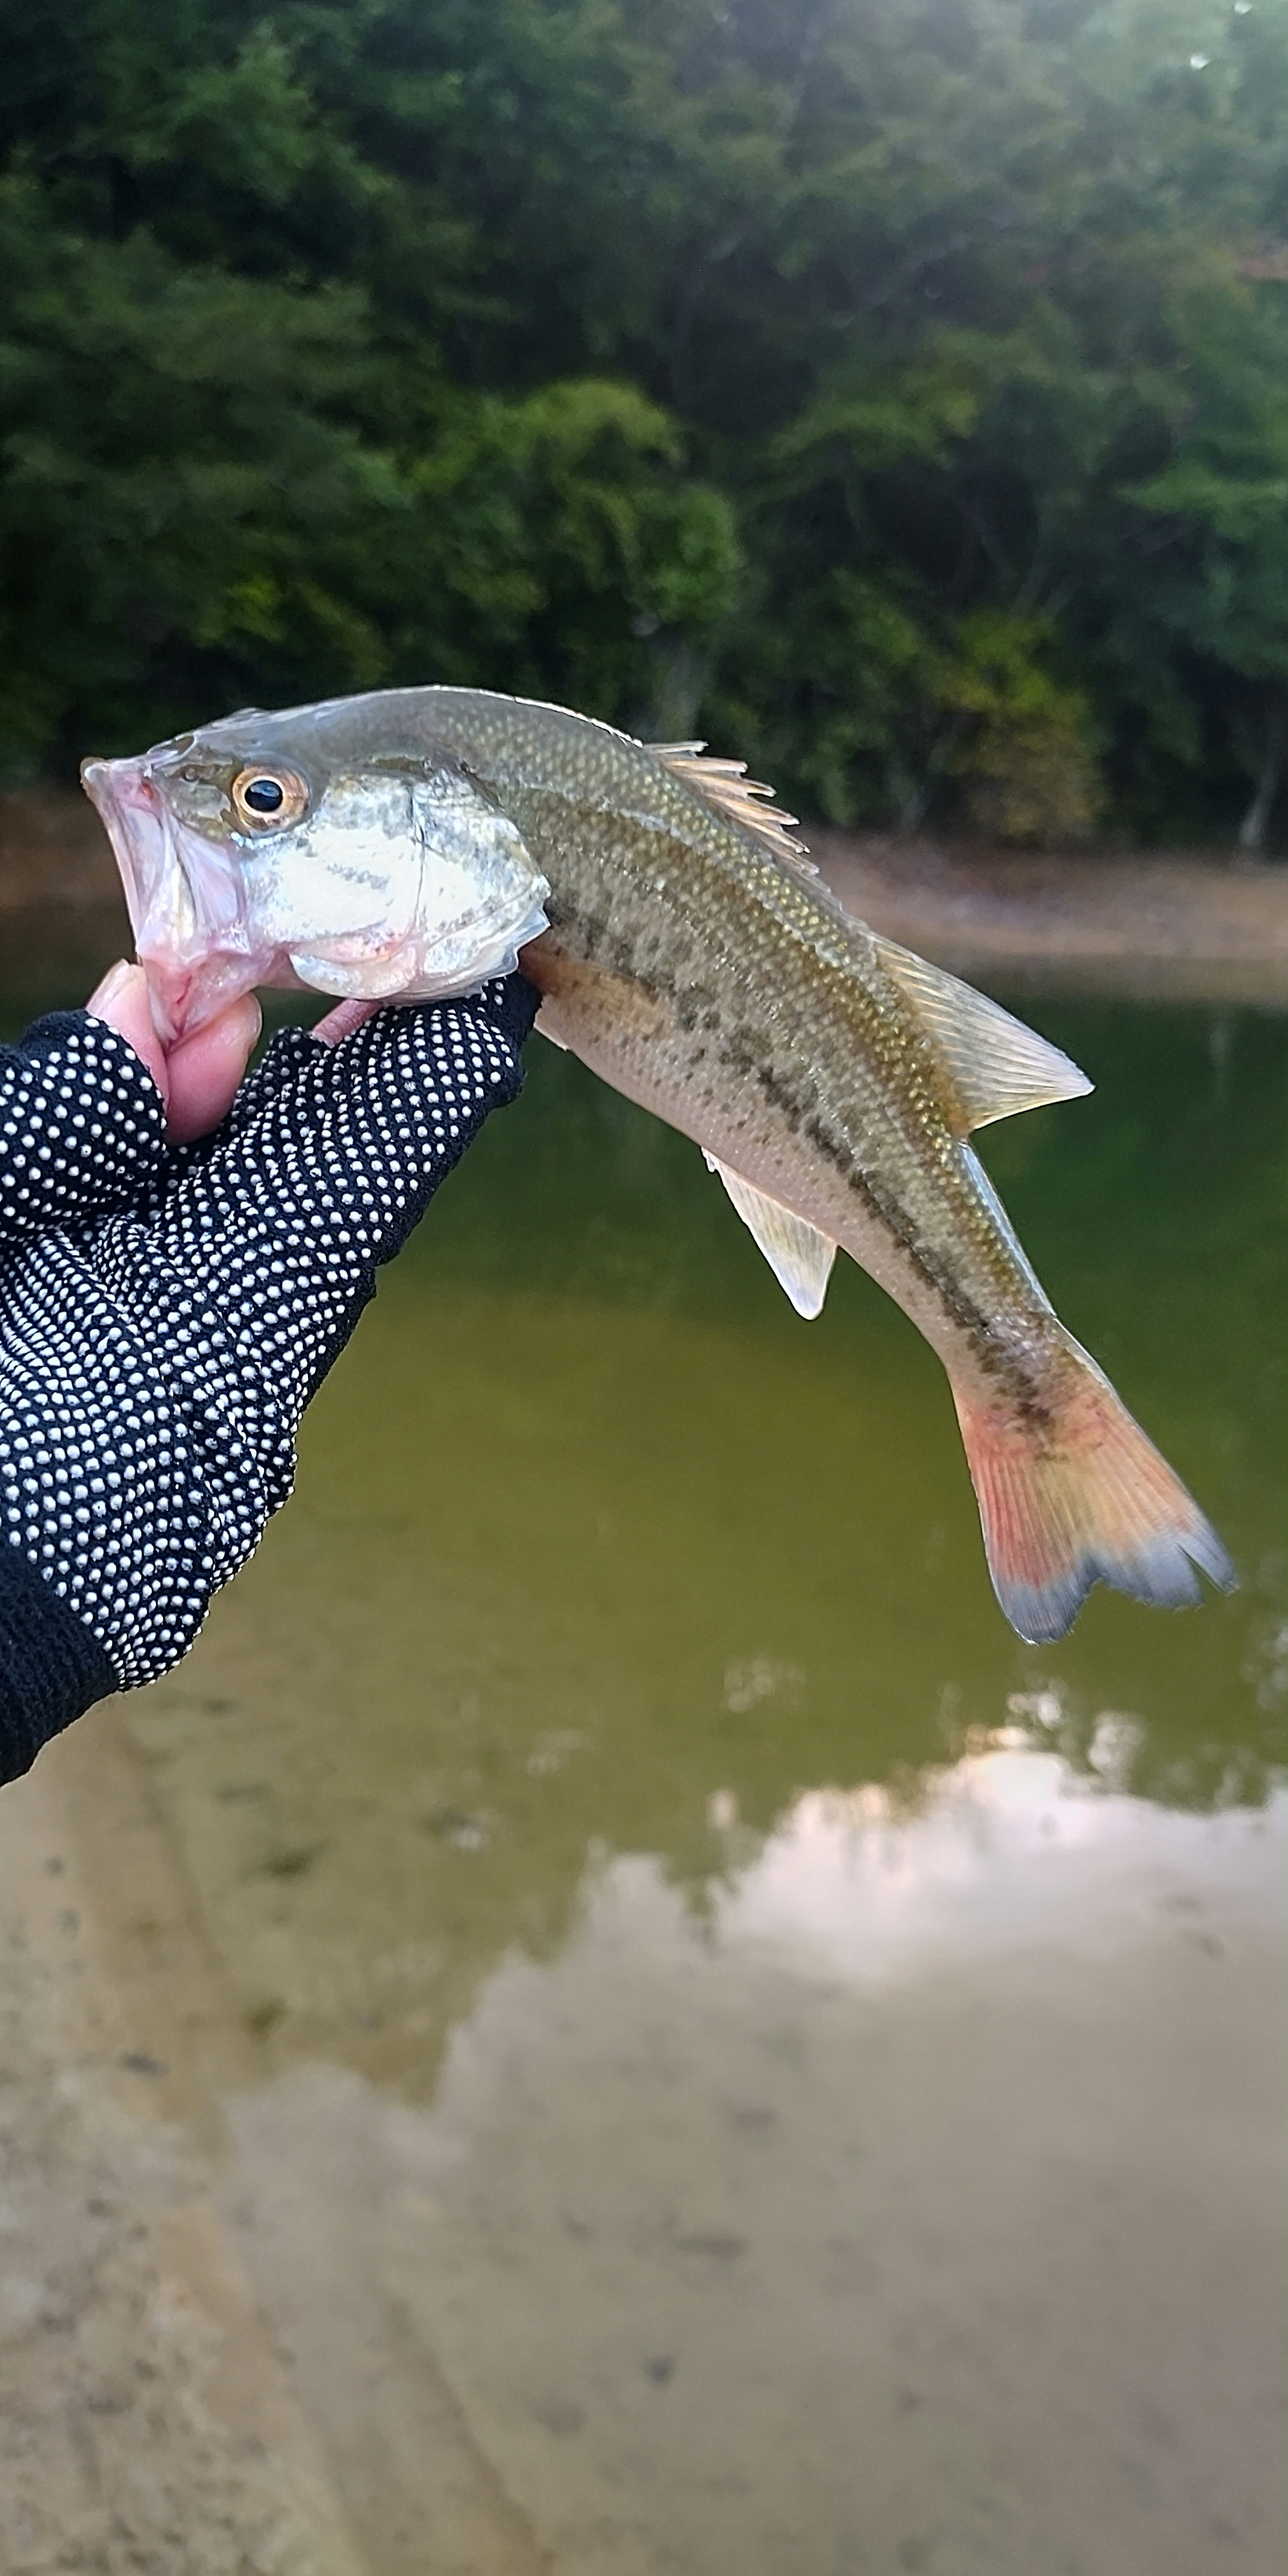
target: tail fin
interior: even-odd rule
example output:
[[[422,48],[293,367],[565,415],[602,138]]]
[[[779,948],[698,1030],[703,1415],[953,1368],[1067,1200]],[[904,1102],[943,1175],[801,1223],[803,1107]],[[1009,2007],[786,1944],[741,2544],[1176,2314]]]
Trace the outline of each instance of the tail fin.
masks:
[[[1067,1633],[1088,1592],[1098,1580],[1154,1607],[1195,1605],[1202,1598],[1196,1567],[1225,1591],[1237,1580],[1228,1553],[1188,1492],[1127,1411],[1103,1374],[1071,1338],[1064,1336],[1064,1349],[1051,1374],[1048,1399],[1031,1416],[1000,1400],[992,1405],[954,1387],[954,1396],[979,1507],[989,1567],[1000,1604],[1019,1636],[1033,1644],[1053,1642]]]

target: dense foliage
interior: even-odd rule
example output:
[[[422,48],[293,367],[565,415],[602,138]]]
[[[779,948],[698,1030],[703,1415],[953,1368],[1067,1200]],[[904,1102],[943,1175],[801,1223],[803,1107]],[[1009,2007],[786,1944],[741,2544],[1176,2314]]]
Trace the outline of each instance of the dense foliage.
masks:
[[[1016,839],[1074,839],[1091,831],[1265,837],[1288,757],[1288,0],[504,0],[141,0],[137,0],[0,0],[6,74],[0,101],[0,755],[11,778],[60,770],[85,747],[122,748],[234,705],[438,677],[556,696],[666,737],[707,731],[812,809],[840,821],[962,820]]]

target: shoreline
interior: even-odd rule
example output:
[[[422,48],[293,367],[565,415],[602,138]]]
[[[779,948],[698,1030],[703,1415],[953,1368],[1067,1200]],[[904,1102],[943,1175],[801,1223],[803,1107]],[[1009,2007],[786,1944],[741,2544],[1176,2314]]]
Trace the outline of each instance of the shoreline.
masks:
[[[1256,864],[1200,853],[1014,853],[882,835],[853,835],[806,825],[801,836],[831,888],[861,920],[971,981],[1137,999],[1288,1008],[1288,864]],[[0,796],[0,997],[18,998],[100,973],[129,944],[123,901],[106,836],[88,803],[67,791]]]
[[[848,907],[883,932],[968,979],[1127,998],[1288,1007],[1288,866],[1254,865],[1184,853],[1078,854],[1004,853],[819,831],[810,846],[821,872]]]

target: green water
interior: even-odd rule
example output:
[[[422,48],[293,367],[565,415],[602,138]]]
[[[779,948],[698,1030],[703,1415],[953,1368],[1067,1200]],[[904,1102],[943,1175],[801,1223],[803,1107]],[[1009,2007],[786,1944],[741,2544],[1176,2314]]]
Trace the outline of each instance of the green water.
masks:
[[[258,1905],[273,1922],[345,1915],[356,1951],[410,1939],[436,1945],[447,2013],[506,1943],[557,1941],[593,1850],[650,1852],[694,1895],[728,1863],[711,1802],[755,1836],[816,1783],[891,1783],[900,1796],[1006,1717],[1012,1699],[1055,1693],[1038,1733],[1084,1770],[1098,1714],[1128,1712],[1133,1740],[1120,1785],[1180,1808],[1260,1800],[1280,1752],[1285,1672],[1285,1179],[1288,1174],[1288,1019],[1048,1000],[1040,1025],[1095,1076],[1094,1097],[1010,1122],[984,1139],[989,1166],[1058,1308],[1196,1491],[1235,1553],[1243,1589],[1195,1614],[1158,1615],[1098,1590],[1069,1639],[1047,1651],[1019,1645],[994,1606],[947,1386],[935,1359],[889,1301],[843,1258],[819,1322],[797,1319],[693,1147],[534,1038],[524,1100],[491,1124],[394,1269],[304,1426],[298,1492],[183,1671],[133,1706],[155,1752],[178,1766],[218,1845],[217,1902],[239,1953]],[[403,2043],[366,1996],[327,2036],[417,2086],[433,2082],[434,2047]],[[264,2022],[288,2018],[269,1978],[257,2000]]]
[[[179,1672],[131,1704],[131,1720],[262,2064],[263,2091],[234,2111],[250,2262],[267,2304],[287,2296],[264,2248],[286,2175],[317,2243],[379,2203],[382,2253],[351,2258],[408,2317],[557,2570],[897,2571],[949,2576],[1179,2576],[1278,2563],[1263,2401],[1275,2139],[1271,1828],[1288,1667],[1283,1506],[1288,1019],[1031,998],[1024,1010],[1095,1077],[1096,1095],[989,1131],[986,1158],[1048,1291],[1221,1527],[1242,1573],[1238,1595],[1171,1617],[1098,1593],[1059,1648],[1019,1645],[994,1607],[946,1381],[905,1319],[844,1259],[819,1322],[796,1319],[697,1152],[534,1039],[529,1086],[445,1188],[305,1422],[297,1494]],[[342,2186],[318,2141],[361,2137]]]

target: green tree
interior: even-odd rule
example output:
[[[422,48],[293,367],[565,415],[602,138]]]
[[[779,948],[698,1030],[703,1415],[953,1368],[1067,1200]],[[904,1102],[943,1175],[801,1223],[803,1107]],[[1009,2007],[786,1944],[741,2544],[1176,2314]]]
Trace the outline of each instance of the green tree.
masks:
[[[1039,839],[1088,829],[1271,838],[1288,750],[1288,474],[1282,406],[1288,327],[1288,0],[726,0],[279,0],[179,0],[163,14],[139,0],[0,0],[8,79],[0,103],[0,758],[27,773],[241,702],[439,675],[557,695],[666,734],[718,733],[800,801],[840,821],[937,818]]]

